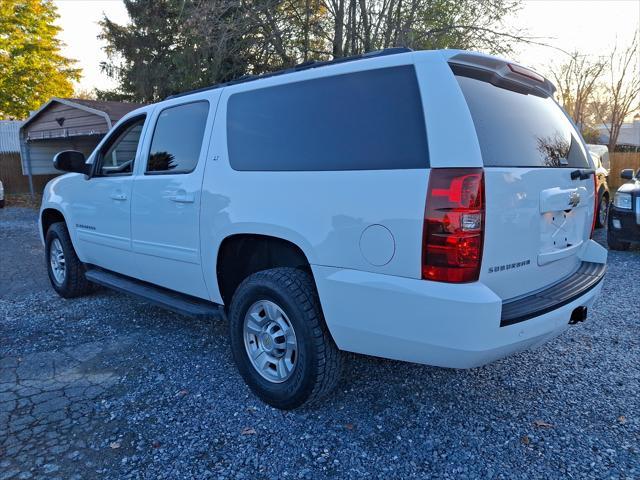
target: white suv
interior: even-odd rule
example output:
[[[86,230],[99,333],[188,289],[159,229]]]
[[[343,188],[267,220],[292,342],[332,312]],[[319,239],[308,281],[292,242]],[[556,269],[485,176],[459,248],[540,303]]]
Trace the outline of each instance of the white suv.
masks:
[[[308,64],[275,74],[233,82],[179,95],[130,113],[117,124],[86,161],[79,152],[61,152],[54,160],[58,169],[74,172],[52,180],[45,190],[40,219],[52,286],[62,297],[80,296],[93,282],[124,291],[186,314],[207,315],[223,309],[229,320],[232,353],[243,377],[259,398],[279,408],[294,408],[331,390],[338,380],[342,350],[457,369],[474,367],[545,342],[586,317],[587,308],[599,292],[605,271],[606,250],[590,239],[594,218],[594,174],[582,137],[552,97],[554,86],[536,73],[495,57],[460,51],[410,51],[394,49],[333,62]]]

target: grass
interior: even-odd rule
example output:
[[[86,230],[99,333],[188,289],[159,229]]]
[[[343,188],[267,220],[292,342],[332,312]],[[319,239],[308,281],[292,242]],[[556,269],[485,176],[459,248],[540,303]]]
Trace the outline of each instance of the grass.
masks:
[[[42,196],[41,194],[37,194],[32,198],[30,194],[26,193],[27,194],[5,194],[5,207],[18,207],[35,209],[39,209],[41,204]]]

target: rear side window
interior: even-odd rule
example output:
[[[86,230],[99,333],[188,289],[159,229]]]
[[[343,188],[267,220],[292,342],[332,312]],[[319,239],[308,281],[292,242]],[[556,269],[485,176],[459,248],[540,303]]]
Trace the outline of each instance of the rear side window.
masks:
[[[590,165],[578,134],[561,109],[551,98],[506,89],[478,79],[457,75],[456,77],[464,95],[474,122],[485,166],[504,167],[560,167],[589,168]]]
[[[227,111],[227,130],[230,165],[236,170],[299,171],[407,169],[428,167],[428,153],[423,111],[415,71],[412,65],[365,71],[316,79],[239,93],[230,96]]]
[[[195,169],[200,155],[205,127],[209,109],[209,104],[206,100],[167,108],[161,112],[156,123],[146,170],[146,174],[189,173]]]

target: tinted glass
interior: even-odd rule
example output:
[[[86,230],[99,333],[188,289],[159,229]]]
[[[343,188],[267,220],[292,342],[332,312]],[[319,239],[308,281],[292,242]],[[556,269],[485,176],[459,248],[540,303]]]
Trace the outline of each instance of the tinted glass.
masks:
[[[155,127],[146,171],[150,174],[173,173],[187,173],[193,171],[196,167],[201,150],[205,126],[209,108],[209,103],[204,101],[167,108],[160,113]]]
[[[125,127],[120,133],[116,135],[115,139],[107,148],[102,157],[102,161],[98,175],[119,175],[132,173],[137,149],[141,134],[144,122],[144,117]]]
[[[485,166],[532,167],[563,167],[586,168],[590,166],[584,149],[574,128],[558,105],[550,98],[508,90],[474,78],[456,76],[468,104],[475,126]]]
[[[268,170],[285,171],[387,169],[427,168],[428,164],[428,153],[423,111],[415,72],[413,66],[402,66],[354,73],[253,90],[232,95],[228,100],[227,121],[228,146],[231,166],[237,170]]]

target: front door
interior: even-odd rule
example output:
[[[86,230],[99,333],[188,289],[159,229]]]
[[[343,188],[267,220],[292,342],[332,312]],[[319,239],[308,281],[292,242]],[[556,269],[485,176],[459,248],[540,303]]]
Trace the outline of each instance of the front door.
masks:
[[[215,105],[204,99],[185,103],[182,99],[161,109],[154,115],[152,131],[148,144],[144,168],[139,170],[134,183],[132,209],[132,246],[140,272],[140,279],[201,298],[208,298],[201,267],[199,225],[200,204],[203,173]]]
[[[75,230],[84,262],[92,264],[127,275],[135,275],[132,262],[130,221],[134,166],[139,152],[139,146],[145,120],[145,116],[140,116],[127,121],[110,134],[96,154],[94,161],[95,165],[92,177],[83,184],[84,194],[79,196],[70,207]]]

